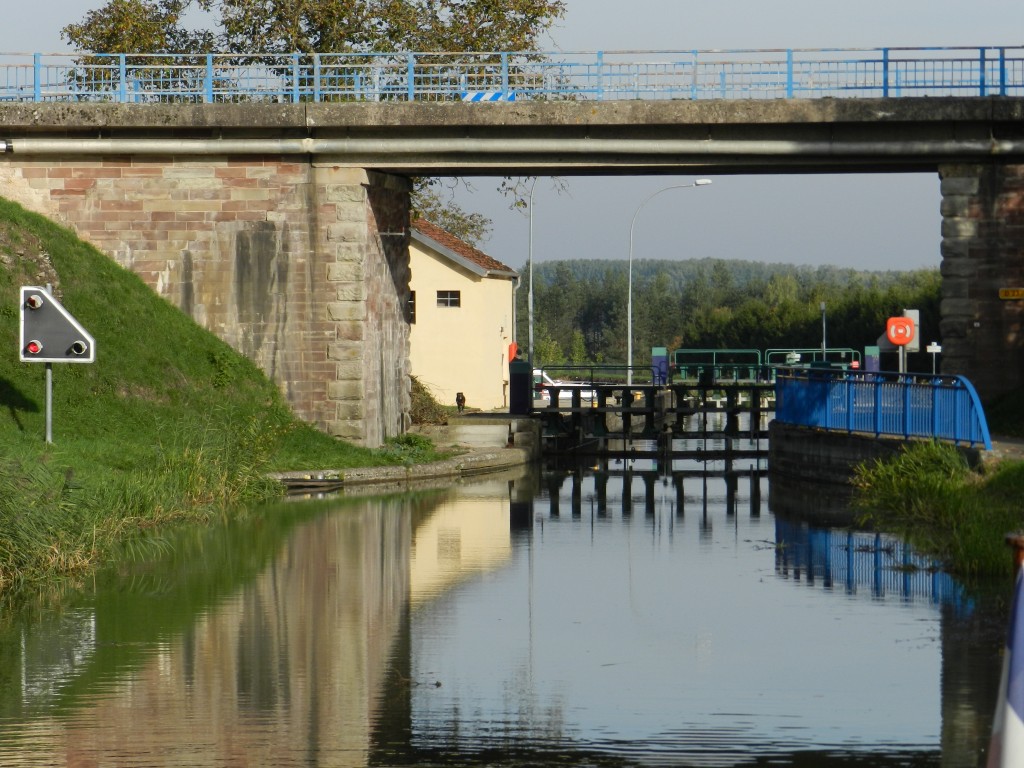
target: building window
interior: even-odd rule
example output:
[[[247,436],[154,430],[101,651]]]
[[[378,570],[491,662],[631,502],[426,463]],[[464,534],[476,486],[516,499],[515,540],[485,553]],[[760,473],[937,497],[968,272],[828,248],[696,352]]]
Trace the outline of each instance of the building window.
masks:
[[[442,291],[440,289],[437,293],[437,307],[461,307],[461,292],[457,290],[450,290]]]
[[[406,307],[406,319],[409,324],[415,324],[416,320],[416,292],[411,290]]]

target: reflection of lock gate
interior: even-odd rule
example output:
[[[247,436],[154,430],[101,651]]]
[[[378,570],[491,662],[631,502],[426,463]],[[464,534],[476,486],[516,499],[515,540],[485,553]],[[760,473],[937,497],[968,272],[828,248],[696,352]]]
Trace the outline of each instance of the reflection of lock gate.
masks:
[[[90,363],[95,361],[95,341],[70,313],[45,288],[30,286],[21,287],[20,350],[20,361],[25,362],[63,362]]]

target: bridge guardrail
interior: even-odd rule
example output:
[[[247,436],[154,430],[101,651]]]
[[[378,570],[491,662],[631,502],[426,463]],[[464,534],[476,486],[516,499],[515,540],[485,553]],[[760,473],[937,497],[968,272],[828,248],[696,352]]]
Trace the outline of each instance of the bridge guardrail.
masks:
[[[434,53],[409,52],[381,53],[253,54],[0,53],[0,101],[29,102],[60,101],[138,103],[167,102],[223,103],[246,102],[300,103],[313,102],[578,100],[743,99],[785,99],[833,97],[1024,96],[1024,46],[983,47],[770,49],[650,51]]]
[[[934,438],[959,444],[982,445],[989,451],[992,446],[985,414],[973,385],[965,377],[923,374],[905,374],[878,372],[846,372],[823,369],[777,368],[776,373],[776,403],[775,418],[784,423],[840,431],[886,436]]]

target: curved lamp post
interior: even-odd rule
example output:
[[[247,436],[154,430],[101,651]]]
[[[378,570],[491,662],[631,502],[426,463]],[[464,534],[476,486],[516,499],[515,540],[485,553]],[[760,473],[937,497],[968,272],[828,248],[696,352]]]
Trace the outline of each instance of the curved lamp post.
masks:
[[[629,244],[628,275],[627,323],[627,386],[632,386],[633,347],[632,310],[632,272],[634,241],[634,231],[637,218],[644,206],[654,197],[669,190],[704,186],[712,184],[712,179],[700,178],[691,183],[668,186],[660,189],[652,193],[640,203],[633,216],[630,227]]]

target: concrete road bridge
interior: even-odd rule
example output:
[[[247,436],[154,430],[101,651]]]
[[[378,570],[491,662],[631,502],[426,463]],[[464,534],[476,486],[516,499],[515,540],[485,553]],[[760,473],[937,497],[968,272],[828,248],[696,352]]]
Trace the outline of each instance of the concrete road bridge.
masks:
[[[943,373],[967,375],[985,400],[1024,384],[1024,257],[1024,48],[641,52],[576,54],[385,54],[292,56],[0,55],[0,194],[60,222],[141,276],[153,289],[263,366],[301,416],[333,434],[371,446],[405,429],[408,409],[408,240],[410,179],[419,176],[656,174],[933,173],[941,190],[942,319]]]

